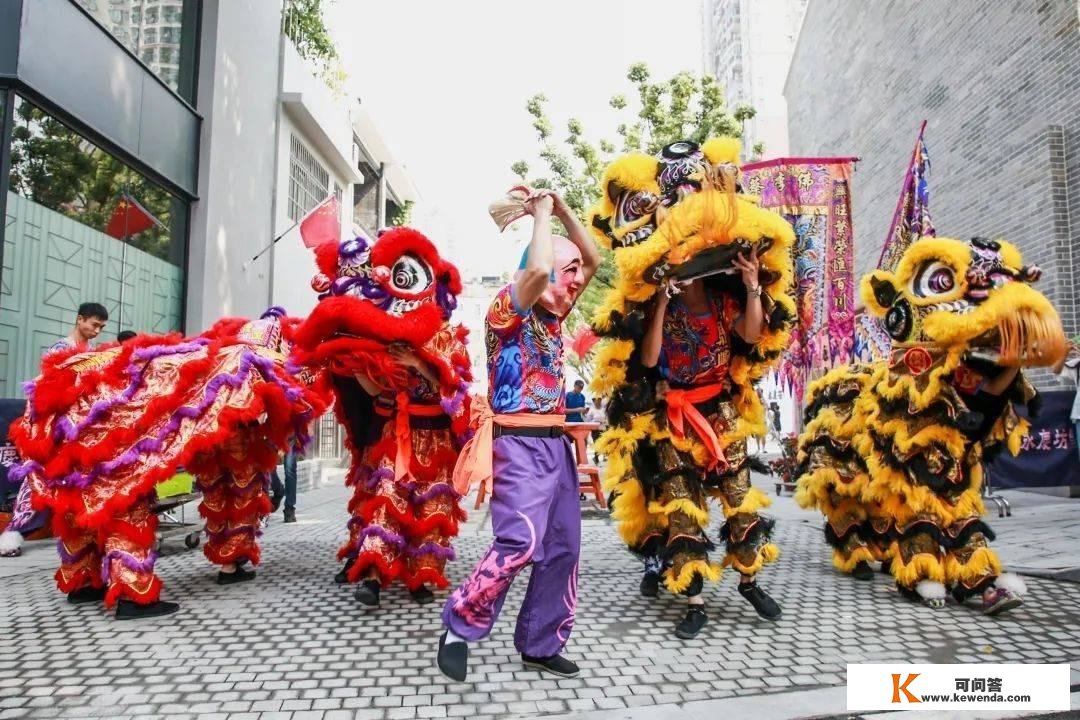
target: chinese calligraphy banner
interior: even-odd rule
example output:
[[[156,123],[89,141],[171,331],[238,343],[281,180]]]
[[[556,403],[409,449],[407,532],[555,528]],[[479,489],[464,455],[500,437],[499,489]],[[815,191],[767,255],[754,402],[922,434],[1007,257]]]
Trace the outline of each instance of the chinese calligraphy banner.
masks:
[[[793,226],[796,237],[794,254],[797,318],[790,345],[777,370],[779,377],[801,404],[806,384],[832,367],[853,361],[854,319],[853,239],[851,217],[851,171],[856,158],[784,158],[747,164],[742,167],[742,185],[746,193],[760,197],[760,205],[781,215]]]
[[[994,489],[1080,485],[1080,454],[1078,454],[1076,430],[1070,418],[1070,411],[1073,403],[1074,391],[1041,392],[1042,405],[1036,418],[1031,421],[1030,431],[1023,441],[1020,454],[1014,457],[1006,451],[1001,452],[988,466],[988,478]],[[1025,415],[1021,407],[1020,415]]]

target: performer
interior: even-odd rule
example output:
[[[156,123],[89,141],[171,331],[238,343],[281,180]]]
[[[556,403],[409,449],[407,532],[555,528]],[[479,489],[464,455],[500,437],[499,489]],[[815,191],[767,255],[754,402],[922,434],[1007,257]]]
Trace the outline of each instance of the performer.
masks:
[[[22,555],[21,548],[24,536],[43,526],[49,522],[50,517],[48,512],[38,513],[34,511],[31,500],[31,488],[29,483],[23,482],[16,497],[11,519],[4,531],[0,535],[0,557],[17,557]],[[108,320],[108,310],[98,302],[83,302],[78,308],[74,324],[68,335],[58,340],[43,352],[43,356],[58,351],[69,350],[73,348],[90,349],[93,341],[104,328]],[[118,342],[122,340],[118,335]]]
[[[577,676],[578,665],[560,655],[573,629],[580,536],[579,484],[573,450],[561,427],[565,421],[562,323],[599,266],[600,257],[587,232],[560,196],[542,189],[526,196],[524,208],[534,219],[532,239],[513,282],[497,292],[485,319],[489,379],[488,408],[478,408],[476,434],[463,451],[454,478],[462,493],[474,482],[492,485],[490,497],[494,542],[472,574],[448,599],[441,615],[446,628],[439,642],[438,666],[449,678],[463,682],[467,675],[468,645],[490,634],[514,577],[530,562],[534,567],[518,619],[514,642],[526,666],[564,677]],[[570,238],[552,235],[550,223],[552,213],[566,226]]]
[[[42,374],[28,386],[26,415],[13,425],[11,435],[24,462],[12,472],[31,484],[33,505],[51,510],[61,563],[56,582],[72,604],[105,600],[106,607],[116,606],[117,620],[175,613],[179,604],[160,600],[161,580],[154,574],[156,517],[153,513],[154,487],[184,467],[195,476],[204,497],[199,511],[206,520],[206,556],[221,567],[217,582],[228,585],[255,577],[239,566],[259,563],[258,522],[270,510],[266,494],[267,474],[288,437],[296,433],[304,440],[307,425],[327,404],[314,389],[303,386],[284,371],[283,311],[274,307],[260,321],[223,320],[197,338],[143,336],[120,345],[80,352],[78,348],[52,353],[42,361]]]
[[[985,510],[981,497],[984,458],[1006,446],[1016,455],[1029,424],[1015,413],[1014,404],[1033,405],[1036,393],[1020,372],[1021,367],[1053,367],[1065,355],[1066,343],[1059,317],[1047,298],[1031,286],[1042,275],[1037,267],[1024,265],[1020,252],[1009,243],[975,237],[970,243],[948,238],[922,238],[907,249],[894,272],[878,270],[863,279],[861,290],[867,309],[882,320],[895,345],[890,360],[835,369],[810,387],[806,427],[799,439],[800,478],[797,499],[805,507],[816,507],[826,515],[826,539],[833,548],[834,565],[860,579],[871,579],[870,561],[885,560],[902,595],[935,608],[944,606],[948,597],[993,615],[1020,605],[1025,588],[1019,577],[1002,573],[1001,563],[989,544],[995,535],[980,518]]]
[[[351,461],[347,482],[354,490],[349,508],[348,538],[337,555],[347,563],[336,581],[359,583],[355,596],[364,611],[379,607],[381,590],[400,578],[416,602],[424,604],[435,600],[430,586],[447,588],[444,566],[454,555],[451,542],[465,516],[452,483],[452,470],[458,454],[459,438],[467,428],[467,392],[471,374],[465,327],[449,323],[461,286],[457,269],[441,257],[429,239],[411,228],[396,228],[382,233],[371,246],[364,238],[326,243],[315,250],[320,271],[312,285],[323,294],[318,305],[298,330],[293,363],[332,374],[337,418],[345,426]]]
[[[674,632],[682,640],[695,636],[708,621],[702,594],[705,580],[717,582],[725,565],[741,574],[739,590],[761,616],[772,621],[782,614],[778,604],[754,581],[760,568],[778,558],[778,548],[769,541],[774,522],[757,514],[770,503],[764,492],[751,486],[747,439],[765,432],[763,406],[754,385],[785,349],[794,311],[790,249],[794,238],[790,225],[738,192],[738,141],[720,137],[701,145],[685,140],[667,146],[655,157],[633,154],[618,159],[604,172],[602,201],[591,212],[591,225],[600,240],[613,248],[619,272],[618,283],[594,319],[594,330],[603,338],[592,389],[609,396],[609,428],[597,446],[608,459],[603,483],[613,495],[613,516],[628,547],[646,563],[640,593],[656,597],[661,579],[669,591],[687,596],[689,608]],[[708,497],[720,499],[726,521],[719,534],[727,549],[719,565],[707,558],[714,545],[706,533],[710,519]]]

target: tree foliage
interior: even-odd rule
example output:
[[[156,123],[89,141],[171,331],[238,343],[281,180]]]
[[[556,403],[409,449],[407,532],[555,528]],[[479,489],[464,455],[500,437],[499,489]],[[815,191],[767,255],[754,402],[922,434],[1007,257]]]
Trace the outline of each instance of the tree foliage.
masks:
[[[16,107],[12,139],[10,181],[13,192],[99,231],[104,230],[122,194],[127,192],[168,228],[174,198],[158,186],[30,103],[22,101]],[[130,244],[162,259],[175,260],[170,254],[170,231],[156,225],[129,239]]]
[[[565,124],[565,136],[558,138],[546,110],[547,97],[539,92],[525,103],[541,145],[539,156],[545,169],[541,174],[530,176],[530,165],[524,160],[517,160],[510,168],[526,185],[556,189],[580,218],[599,197],[603,169],[617,153],[636,152],[655,153],[671,142],[687,139],[700,143],[711,137],[722,136],[742,137],[743,124],[754,116],[755,110],[750,105],[741,105],[729,112],[724,100],[722,88],[713,76],[682,72],[666,80],[654,81],[646,63],[630,65],[626,77],[633,83],[637,96],[633,102],[620,93],[609,99],[617,123],[613,131],[595,141],[588,138],[580,120],[570,117]],[[607,289],[614,286],[615,268],[607,251],[602,251],[604,260],[593,281],[583,294],[570,320],[572,326],[590,317]]]
[[[414,201],[410,200],[406,200],[397,208],[393,216],[390,220],[391,225],[397,227],[406,226],[410,223],[414,206]]]
[[[282,30],[292,41],[298,53],[316,66],[317,75],[323,80],[332,91],[339,94],[343,92],[344,83],[347,78],[337,47],[326,25],[324,15],[324,0],[287,0],[282,17]]]

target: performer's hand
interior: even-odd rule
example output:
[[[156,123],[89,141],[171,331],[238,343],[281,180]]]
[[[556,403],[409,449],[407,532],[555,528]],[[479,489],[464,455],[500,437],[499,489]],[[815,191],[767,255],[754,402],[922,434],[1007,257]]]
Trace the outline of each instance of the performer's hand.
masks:
[[[417,368],[421,365],[421,361],[412,349],[406,345],[396,343],[388,346],[388,352],[398,363],[407,368]]]
[[[736,269],[740,271],[742,282],[749,290],[759,286],[759,260],[756,254],[752,250],[746,258],[742,253],[738,253],[735,257],[733,263]]]
[[[554,203],[550,193],[546,191],[535,191],[525,203],[524,208],[527,213],[535,218],[539,215],[543,215],[550,216],[553,211]]]

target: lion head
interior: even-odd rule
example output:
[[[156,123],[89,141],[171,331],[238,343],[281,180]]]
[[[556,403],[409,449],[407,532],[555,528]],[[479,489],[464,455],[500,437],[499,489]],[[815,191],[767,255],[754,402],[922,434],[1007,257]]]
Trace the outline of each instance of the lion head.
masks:
[[[1042,275],[1038,267],[1025,265],[1019,249],[1007,242],[977,237],[968,242],[947,238],[923,238],[909,247],[900,260],[895,271],[875,270],[862,280],[861,295],[869,311],[883,320],[884,327],[896,343],[926,344],[953,351],[964,350],[969,357],[1002,366],[1052,366],[1064,356],[1067,345],[1060,318],[1048,299],[1031,285]]]

